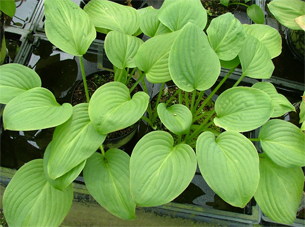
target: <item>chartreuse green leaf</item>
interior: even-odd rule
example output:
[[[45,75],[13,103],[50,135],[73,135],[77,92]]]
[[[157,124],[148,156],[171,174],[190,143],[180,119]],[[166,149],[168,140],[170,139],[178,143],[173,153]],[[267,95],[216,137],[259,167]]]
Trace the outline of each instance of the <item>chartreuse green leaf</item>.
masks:
[[[182,28],[189,22],[197,26],[202,30],[205,28],[207,21],[207,15],[206,11],[202,5],[200,1],[194,0],[187,0],[189,1],[181,0],[165,0],[162,5],[158,14],[159,20],[167,27],[174,31],[180,30]]]
[[[91,156],[100,146],[104,142],[106,135],[98,133],[93,124],[89,119],[88,110],[88,103],[82,103],[73,107],[73,113],[70,119],[66,122],[55,129],[52,141],[52,145],[48,162],[47,170],[49,177],[53,180],[57,178],[62,176],[83,162]]]
[[[267,156],[260,158],[260,180],[259,185],[254,197],[263,213],[267,216],[274,221],[288,225],[293,223],[296,218],[296,214],[300,204],[302,196],[304,180],[303,170],[299,167],[293,168],[287,168],[279,166],[272,162]]]
[[[168,106],[167,108],[165,103],[160,103],[157,108],[158,115],[161,121],[165,126],[168,129],[172,132],[178,135],[186,134],[189,130],[191,126],[192,122],[192,114],[190,110],[185,106],[181,104],[176,104],[169,107]]]
[[[214,192],[218,195],[225,201],[233,206],[244,207],[250,200],[253,196],[258,186],[260,174],[259,173],[259,159],[257,151],[252,142],[240,133],[227,131],[221,134],[215,139],[214,133],[208,132],[202,133],[199,137],[196,144],[196,151],[198,159],[198,163],[202,176]]]
[[[140,16],[140,23],[141,23],[143,16],[150,11],[152,11],[155,9],[151,6],[146,6],[148,7],[141,8],[137,10],[139,12]],[[132,35],[137,36],[141,34],[142,33],[143,33],[140,27],[142,26],[140,24],[140,26],[137,31],[137,32]]]
[[[6,104],[11,100],[20,94],[21,94],[30,89],[36,87],[41,87],[41,81],[39,75],[33,70],[27,67],[20,64],[12,63],[8,64],[7,64],[0,66],[1,75],[0,86],[0,103]]]
[[[196,156],[192,148],[186,144],[179,144],[174,147],[174,141],[172,137],[169,133],[162,131],[156,131],[146,134],[137,144],[132,153],[130,163],[130,181],[132,198],[138,206],[156,206],[170,202],[185,190],[193,178],[196,170],[197,165]]]
[[[124,69],[125,67],[134,68],[136,67],[134,60],[134,57],[139,47],[142,45],[143,41],[139,38],[116,31],[112,31],[107,34],[105,41],[105,51],[107,56],[113,65],[119,68],[120,69]]]
[[[289,0],[291,1],[283,0],[274,0],[268,4],[268,8],[270,11],[280,23],[289,28],[295,30],[299,30],[303,29],[295,22],[295,18],[305,15],[305,2],[304,2],[300,0]]]
[[[170,51],[169,58],[169,69],[172,79],[177,86],[184,91],[191,92],[196,89],[202,91],[210,88],[216,81],[220,73],[220,63],[219,59],[217,55],[211,47],[205,34],[200,28],[189,22],[183,29],[175,41]]]
[[[226,61],[220,60],[221,66],[224,68],[229,69],[237,67],[240,63],[239,57],[237,55],[236,58],[232,59],[234,60]]]
[[[90,193],[98,203],[111,213],[123,219],[130,220],[135,218],[135,209],[136,205],[133,201],[131,196],[129,183],[130,179],[129,170],[129,164],[130,158],[128,154],[121,150],[117,149],[111,149],[106,152],[105,156],[99,153],[93,154],[87,161],[86,165],[84,169],[84,179],[87,187]]]
[[[44,154],[43,161],[44,172],[47,179],[50,184],[55,188],[61,190],[63,190],[71,184],[79,175],[83,169],[86,163],[86,160],[81,163],[62,176],[54,180],[51,180],[49,177],[47,169],[47,165],[48,163],[51,150],[52,142],[50,142],[46,149]]]
[[[294,107],[289,101],[286,97],[281,94],[279,94],[273,84],[272,84],[268,82],[259,82],[255,84],[252,87],[263,91],[267,93],[270,97],[272,100],[273,105],[274,107],[274,111],[271,117],[273,118],[275,117],[279,117],[286,113],[291,111],[295,111],[295,109]]]
[[[16,9],[15,0],[0,0],[0,11],[2,11],[2,12],[10,17],[13,17],[15,13]]]
[[[240,21],[236,18],[230,13],[226,13],[212,20],[210,25],[207,30],[208,38],[210,44],[220,59],[225,61],[229,61],[236,58],[241,49],[243,45],[243,41],[244,41],[246,37],[245,30]]]
[[[273,62],[272,62],[270,54],[266,46],[256,38],[250,35],[245,36],[247,37],[241,50],[239,54],[239,56],[243,72],[243,75],[253,78],[260,79],[269,79],[272,75],[274,68]]]
[[[163,24],[160,21],[157,16],[159,12],[159,10],[158,9],[154,9],[144,14],[141,18],[140,23],[140,27],[144,34],[150,37],[154,37],[154,36],[162,34],[171,32],[171,30]]]
[[[241,132],[250,131],[259,127],[268,121],[271,116],[273,112],[273,108],[272,101],[268,94],[258,89],[246,87],[234,87],[236,88],[231,88],[222,93],[217,99],[215,103],[215,109],[217,116],[214,120],[214,123],[218,126],[226,129],[224,130]]]
[[[264,152],[278,165],[288,168],[293,167],[300,167],[305,166],[305,135],[298,127],[293,124],[289,122],[277,119],[275,119],[267,122],[261,129],[259,135],[260,142]]]
[[[76,4],[70,0],[44,0],[45,26],[45,31],[47,36],[51,43],[59,48],[65,52],[75,56],[80,56],[84,55],[87,51],[92,42],[96,36],[96,32],[94,26],[90,20],[88,15]]]
[[[29,90],[21,94],[9,102],[6,106],[4,110],[3,116],[4,128],[9,130],[20,131],[25,131],[42,129],[54,127],[58,125],[62,124],[68,120],[72,114],[72,107],[69,103],[65,103],[62,105],[58,104],[53,94],[48,90],[44,88],[40,87],[36,87]]]
[[[139,28],[140,15],[138,11],[134,8],[122,5],[115,2],[102,0],[91,0],[84,8],[84,10],[89,16],[92,22],[97,29],[103,29],[119,31],[129,35],[133,35]]]
[[[168,63],[169,53],[172,46],[180,31],[176,32],[165,34],[159,35],[152,38],[146,41],[139,49],[135,57],[135,61],[138,68],[146,73],[146,77],[149,82],[154,83],[161,83],[166,82],[171,80],[171,76],[170,76]]]
[[[100,87],[93,95],[89,104],[89,116],[96,130],[101,134],[107,134],[127,127],[135,123],[142,117],[145,112],[149,102],[149,96],[144,92],[138,92],[131,98],[127,86],[119,82],[114,81],[106,84]]]
[[[254,24],[250,25],[246,24],[243,24],[246,30],[246,33],[254,37],[260,41],[268,50],[272,59],[280,55],[281,54],[282,46],[282,42],[281,37],[278,31],[270,26],[258,24]]]
[[[253,4],[248,7],[247,8],[247,14],[252,21],[257,24],[264,24],[265,18],[265,16],[263,10],[260,8],[261,7],[255,4]]]
[[[62,191],[56,189],[51,186],[46,179],[43,167],[43,159],[36,159],[27,163],[18,170],[8,185],[3,196],[3,208],[6,220],[9,226],[59,226],[64,219],[71,207],[73,198],[72,184]]]

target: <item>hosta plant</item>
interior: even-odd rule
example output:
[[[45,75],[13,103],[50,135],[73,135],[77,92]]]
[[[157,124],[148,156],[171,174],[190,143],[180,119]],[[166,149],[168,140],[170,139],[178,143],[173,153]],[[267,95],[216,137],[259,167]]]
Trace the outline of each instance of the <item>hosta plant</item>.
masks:
[[[5,191],[3,201],[4,213],[10,226],[37,225],[43,226],[60,225],[68,211],[72,200],[72,182],[82,170],[87,188],[96,201],[113,214],[124,219],[134,219],[136,206],[156,206],[170,202],[185,190],[193,178],[198,164],[204,179],[221,198],[233,206],[243,207],[254,197],[265,214],[275,221],[287,224],[293,223],[301,199],[304,177],[301,167],[305,165],[305,134],[295,125],[276,118],[295,109],[283,95],[279,94],[271,83],[259,82],[250,87],[237,86],[246,77],[261,79],[269,79],[274,69],[272,59],[281,53],[281,38],[276,30],[266,25],[242,25],[230,12],[214,19],[204,33],[208,15],[199,0],[165,0],[160,9],[147,8],[139,10],[104,0],[91,0],[82,10],[69,0],[45,0],[45,31],[50,41],[57,47],[70,54],[81,57],[87,50],[94,37],[95,31],[106,33],[105,51],[115,70],[115,81],[102,86],[84,103],[73,107],[69,104],[58,105],[50,92],[41,87],[39,78],[31,69],[15,64],[1,67],[1,103],[7,104],[3,113],[4,128],[10,130],[29,130],[56,127],[52,141],[47,148],[43,160],[31,161],[18,170]],[[130,157],[120,149],[103,150],[103,142],[107,134],[134,123],[141,117],[154,129],[157,116],[168,130],[152,130],[138,141]],[[180,104],[161,103],[159,98],[154,106],[148,104],[149,98],[145,84],[146,80],[151,83],[162,84],[161,89],[171,80],[178,88],[177,95]],[[204,113],[203,108],[230,76],[239,64],[243,73],[233,86],[219,95],[213,110]],[[145,92],[138,92],[132,96],[124,83],[136,69],[139,73]],[[242,133],[260,129],[258,138],[248,138]],[[135,36],[142,32],[151,38],[144,42]],[[219,78],[221,66],[229,69],[225,78]],[[214,87],[211,94],[202,102],[204,91]],[[214,124],[222,129],[220,133],[209,127]],[[254,147],[254,140],[260,145]],[[101,154],[95,151],[101,147]],[[304,110],[301,117],[304,121]]]

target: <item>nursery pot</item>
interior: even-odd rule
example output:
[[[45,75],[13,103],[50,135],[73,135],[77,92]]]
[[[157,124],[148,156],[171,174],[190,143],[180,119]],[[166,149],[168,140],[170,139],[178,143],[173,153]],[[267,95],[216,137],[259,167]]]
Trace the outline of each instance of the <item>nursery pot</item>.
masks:
[[[133,138],[136,135],[140,122],[140,121],[124,129],[113,132],[108,134],[103,144],[105,150],[112,148],[119,148],[126,149],[126,153],[131,153],[132,147],[128,147],[128,144]],[[105,83],[114,81],[114,74],[111,72],[103,70],[104,71],[98,71],[87,76],[86,79],[88,87],[89,96],[91,97],[96,90]],[[79,81],[75,86],[74,90],[72,94],[71,103],[73,106],[79,103],[86,102],[85,90],[84,89],[83,81]],[[133,77],[127,85],[130,89],[135,82],[135,78],[134,80]],[[132,94],[137,91],[142,91],[141,85],[138,85],[132,93]]]
[[[298,30],[286,29],[285,32],[285,37],[288,45],[290,49],[293,54],[300,62],[304,63],[305,47],[305,35],[304,37],[305,31],[303,30]]]

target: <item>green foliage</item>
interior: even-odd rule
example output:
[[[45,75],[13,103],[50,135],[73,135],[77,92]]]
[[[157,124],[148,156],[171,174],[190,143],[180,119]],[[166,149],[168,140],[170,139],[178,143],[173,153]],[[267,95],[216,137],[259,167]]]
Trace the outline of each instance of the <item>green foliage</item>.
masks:
[[[11,130],[29,130],[56,127],[52,141],[47,148],[43,160],[35,160],[27,164],[18,171],[5,191],[3,203],[9,226],[37,225],[42,226],[59,226],[71,206],[72,196],[72,183],[82,170],[87,188],[97,202],[114,215],[127,220],[134,219],[136,206],[156,206],[170,202],[185,190],[193,178],[198,164],[203,177],[211,188],[225,201],[235,206],[244,207],[254,195],[265,214],[275,221],[287,224],[293,223],[301,194],[304,178],[300,167],[305,166],[305,134],[298,128],[290,123],[275,118],[295,109],[286,98],[278,93],[272,83],[260,82],[250,87],[238,87],[243,78],[270,79],[274,69],[272,59],[281,54],[281,37],[276,30],[267,25],[242,25],[230,12],[212,20],[205,34],[207,15],[199,0],[166,0],[160,9],[147,8],[138,10],[109,1],[101,0],[92,0],[82,10],[70,0],[45,0],[46,32],[48,39],[57,47],[68,53],[79,57],[88,103],[79,104],[73,107],[68,103],[58,104],[53,94],[41,86],[41,82],[36,72],[17,64],[1,65],[0,102],[7,104],[3,114],[4,128]],[[81,55],[85,54],[95,37],[96,32],[106,33],[105,48],[106,54],[114,66],[115,80],[99,87],[90,98],[87,88]],[[142,118],[154,129],[157,124],[165,126],[161,130],[148,133],[138,141],[130,157],[120,149],[104,151],[103,144],[107,134],[132,125]],[[161,93],[166,82],[171,81],[177,86],[177,90],[170,94],[168,100],[163,100],[160,92],[154,103],[150,103],[144,78],[151,83],[162,83]],[[214,107],[210,107],[211,98],[241,63],[242,75],[234,85],[219,96]],[[126,84],[137,69],[140,77],[132,88],[128,89]],[[247,138],[242,133],[260,128],[259,138]],[[260,159],[257,151],[251,140],[260,142],[263,152]],[[231,71],[218,83],[221,66]],[[304,100],[300,106],[300,120],[304,131]],[[141,32],[152,37],[144,42],[136,37]],[[144,90],[130,94],[141,80]],[[206,90],[214,87],[209,97],[204,96]],[[254,17],[259,14],[254,10]],[[95,152],[100,147],[101,153]]]
[[[68,212],[72,204],[73,196],[72,185],[61,191],[54,188],[49,184],[45,176],[43,165],[43,160],[37,159],[27,163],[18,170],[4,192],[3,199],[3,206],[4,212],[7,222],[10,226],[59,226]]]
[[[274,0],[268,4],[268,7],[270,11],[280,23],[289,28],[295,30],[304,30],[304,26],[303,28],[296,22],[296,18],[301,17],[305,15],[305,2],[300,0],[292,0],[288,1],[282,0]]]
[[[304,177],[302,169],[299,167],[291,168],[287,168],[279,166],[274,163],[266,156],[262,156],[260,159],[260,179],[258,188],[254,196],[255,199],[260,206],[263,213],[273,220],[288,225],[293,223],[295,219],[297,210],[298,210],[302,196],[304,181]]]
[[[0,11],[2,11],[2,12],[10,17],[13,17],[15,13],[16,9],[15,0],[0,0]]]

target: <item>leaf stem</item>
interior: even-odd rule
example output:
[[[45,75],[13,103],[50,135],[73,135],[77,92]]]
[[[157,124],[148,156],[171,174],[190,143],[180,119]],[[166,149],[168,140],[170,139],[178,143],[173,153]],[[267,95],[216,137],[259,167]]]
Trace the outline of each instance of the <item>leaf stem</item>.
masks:
[[[135,84],[132,84],[134,85],[130,88],[129,92],[131,93],[134,89],[139,83],[141,81],[145,74],[144,73],[139,77],[140,78],[136,80]]]
[[[102,144],[100,147],[100,151],[101,150],[103,156],[105,156],[105,152]]]
[[[84,86],[85,90],[86,97],[87,101],[88,104],[90,100],[89,91],[88,93],[88,88],[86,78],[84,67],[82,56],[79,56],[79,58],[81,69],[83,81]]]

